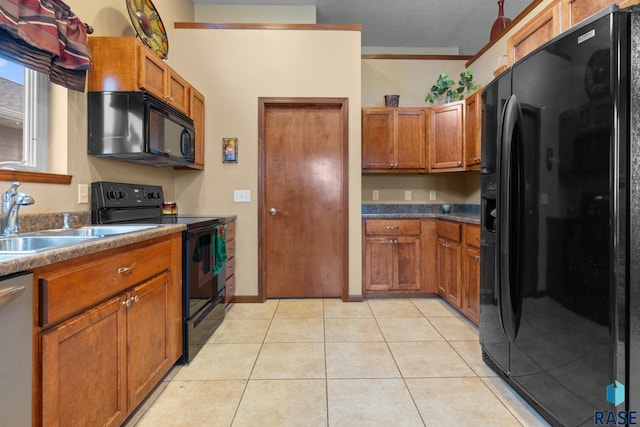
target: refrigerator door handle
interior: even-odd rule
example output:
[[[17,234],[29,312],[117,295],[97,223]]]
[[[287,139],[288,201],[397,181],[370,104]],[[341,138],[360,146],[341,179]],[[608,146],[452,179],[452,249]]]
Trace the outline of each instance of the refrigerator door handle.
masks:
[[[519,288],[518,274],[520,253],[519,235],[522,211],[521,207],[521,178],[522,168],[519,143],[522,144],[522,115],[516,95],[511,95],[504,106],[502,117],[502,125],[499,131],[498,159],[497,236],[496,242],[498,259],[496,263],[496,277],[498,281],[500,317],[503,331],[510,342],[514,342],[519,328],[522,294]]]

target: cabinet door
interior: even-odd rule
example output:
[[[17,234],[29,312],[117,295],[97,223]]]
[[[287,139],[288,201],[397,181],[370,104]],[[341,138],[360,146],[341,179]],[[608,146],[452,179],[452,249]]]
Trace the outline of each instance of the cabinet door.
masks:
[[[364,284],[365,290],[372,291],[387,291],[393,288],[393,239],[384,237],[371,237],[365,240]]]
[[[129,306],[127,313],[128,365],[128,383],[129,407],[134,408],[143,400],[162,377],[170,368],[173,362],[169,356],[169,331],[170,327],[168,311],[169,307],[168,296],[170,277],[168,273],[164,273],[137,287],[127,295]]]
[[[482,112],[481,91],[479,90],[465,100],[465,114],[464,118],[465,126],[465,137],[464,135],[465,145],[464,153],[465,161],[465,166],[467,170],[479,170],[481,157],[481,128]]]
[[[140,88],[145,90],[161,100],[165,100],[167,95],[166,88],[167,75],[168,69],[166,65],[155,53],[145,46],[141,44],[137,46],[139,66],[138,75],[138,84]]]
[[[437,239],[438,286],[438,293],[443,296],[455,306],[461,308],[461,294],[460,267],[461,245],[458,243],[439,238]]]
[[[465,247],[462,257],[462,288],[463,292],[462,305],[462,312],[471,320],[478,325],[479,322],[479,306],[480,264],[480,253],[478,249],[469,247]]]
[[[170,105],[186,114],[189,114],[189,105],[190,97],[189,99],[190,86],[186,80],[169,68],[167,69],[166,95],[165,98]]]
[[[394,239],[393,250],[394,263],[393,261],[394,271],[393,289],[404,290],[420,290],[421,286],[421,250],[420,237],[403,236]]]
[[[394,155],[394,169],[419,169],[426,170],[426,114],[424,109],[396,109],[396,121]]]
[[[447,250],[449,254],[448,257],[449,262],[448,266],[449,270],[449,277],[447,291],[447,299],[458,308],[461,307],[461,245],[458,243],[448,242]]]
[[[200,169],[204,169],[205,135],[205,96],[195,89],[196,88],[190,87],[190,99],[189,116],[194,120],[195,136],[195,164],[190,168]]]
[[[394,110],[390,108],[362,109],[362,169],[390,169],[393,165],[394,122]]]
[[[447,296],[448,283],[450,279],[449,271],[448,267],[450,263],[449,259],[449,253],[447,250],[447,241],[438,237],[436,245],[437,273],[436,271],[437,279],[437,293],[443,297]]]
[[[464,134],[463,129],[464,123],[463,118],[464,100],[430,108],[430,136],[429,143],[431,156],[430,161],[430,172],[463,170],[463,152]]]
[[[42,426],[119,426],[125,419],[127,413],[126,390],[121,386],[126,380],[126,314],[123,297],[112,299],[51,329],[42,335]]]

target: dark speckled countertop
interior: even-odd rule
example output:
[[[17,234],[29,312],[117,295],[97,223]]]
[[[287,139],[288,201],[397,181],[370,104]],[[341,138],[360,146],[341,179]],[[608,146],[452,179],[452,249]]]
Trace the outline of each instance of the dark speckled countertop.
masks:
[[[414,218],[436,218],[475,224],[480,224],[480,209],[479,205],[463,204],[454,204],[450,205],[450,213],[446,214],[442,212],[442,205],[438,204],[362,204],[362,219],[391,219]]]
[[[0,255],[0,276],[18,272],[27,271],[45,265],[50,264],[93,253],[139,242],[175,233],[181,232],[186,229],[186,225],[160,225],[156,227],[140,231],[92,239],[82,243],[45,250],[37,253],[25,254],[20,254]]]

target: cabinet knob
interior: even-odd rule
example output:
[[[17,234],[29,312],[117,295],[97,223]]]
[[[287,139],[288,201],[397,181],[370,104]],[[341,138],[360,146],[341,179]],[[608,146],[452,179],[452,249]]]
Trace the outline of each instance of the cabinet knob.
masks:
[[[459,161],[457,161],[457,165],[460,166],[462,165],[462,163],[459,159]]]
[[[386,229],[389,230],[397,230],[401,228],[398,226],[386,226]]]
[[[480,256],[479,255],[475,255],[477,256],[474,256],[475,260],[479,260],[478,261],[480,260]]]
[[[133,302],[137,303],[138,301],[139,303],[139,296],[137,295],[133,297],[132,298]]]
[[[131,306],[131,299],[129,298],[121,303],[123,304],[123,305],[127,307],[127,308]]]

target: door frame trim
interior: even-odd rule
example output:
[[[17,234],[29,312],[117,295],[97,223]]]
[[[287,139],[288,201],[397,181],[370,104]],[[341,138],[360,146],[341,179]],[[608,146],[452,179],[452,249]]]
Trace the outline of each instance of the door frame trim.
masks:
[[[265,148],[266,142],[265,127],[267,110],[270,106],[291,107],[325,107],[340,109],[342,125],[342,171],[343,175],[342,190],[343,217],[342,222],[343,226],[341,232],[343,238],[343,257],[342,261],[343,269],[341,300],[346,302],[350,300],[349,291],[349,216],[348,203],[349,199],[348,150],[349,146],[348,133],[349,128],[348,113],[348,98],[284,97],[258,97],[258,233],[258,300],[262,302],[266,301],[266,242],[262,231],[264,228],[267,208],[265,202],[265,182],[264,178],[266,154]]]

